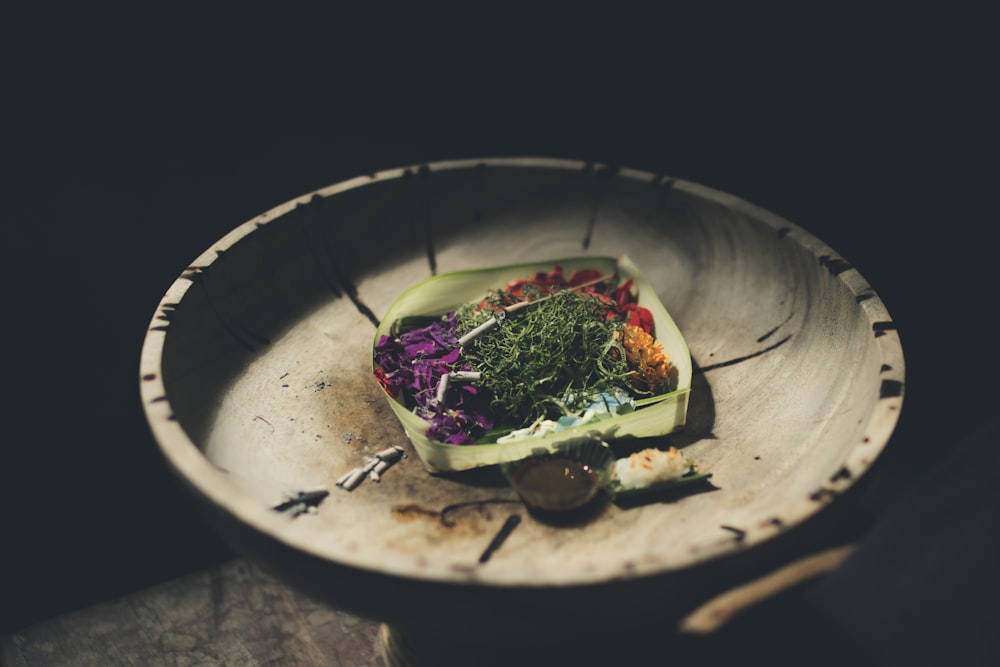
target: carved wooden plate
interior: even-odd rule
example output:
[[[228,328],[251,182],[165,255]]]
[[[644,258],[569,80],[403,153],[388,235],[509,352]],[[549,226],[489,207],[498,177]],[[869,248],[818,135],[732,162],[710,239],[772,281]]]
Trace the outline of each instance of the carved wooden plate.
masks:
[[[879,456],[894,430],[903,396],[904,358],[893,322],[874,290],[846,259],[799,226],[738,198],[702,186],[636,170],[558,159],[526,158],[451,161],[382,171],[307,193],[239,226],[195,259],[161,298],[143,345],[140,386],[148,421],[169,465],[223,536],[272,573],[332,604],[395,624],[473,636],[476,628],[501,626],[519,634],[566,624],[635,622],[637,618],[672,619],[726,584],[732,564],[812,519],[856,482]],[[502,475],[491,468],[433,476],[421,464],[371,374],[371,346],[376,326],[403,289],[439,272],[584,255],[631,257],[684,334],[694,364],[685,430],[669,439],[711,474],[711,486],[698,492],[627,507],[606,503],[576,526],[552,525],[529,516]],[[348,490],[337,482],[397,446],[404,454]]]

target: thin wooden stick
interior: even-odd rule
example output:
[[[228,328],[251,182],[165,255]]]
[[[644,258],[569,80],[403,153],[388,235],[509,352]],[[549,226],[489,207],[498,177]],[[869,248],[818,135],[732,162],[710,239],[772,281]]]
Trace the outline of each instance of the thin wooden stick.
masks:
[[[854,550],[855,545],[847,544],[804,557],[757,579],[729,590],[708,601],[686,616],[681,622],[680,627],[681,631],[692,634],[709,634],[717,630],[739,613],[800,583],[833,570]]]
[[[533,300],[522,301],[502,309],[509,315],[515,314],[527,307],[547,300],[567,291],[574,291],[602,283],[614,277],[615,274],[610,274],[590,281],[555,292],[551,293],[544,297]]]

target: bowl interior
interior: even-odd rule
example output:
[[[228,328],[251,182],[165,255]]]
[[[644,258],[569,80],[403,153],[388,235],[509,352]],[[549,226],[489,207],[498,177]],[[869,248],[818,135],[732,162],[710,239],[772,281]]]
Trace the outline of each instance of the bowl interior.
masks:
[[[390,170],[330,186],[277,207],[240,226],[198,257],[162,297],[143,347],[141,388],[150,425],[170,465],[201,499],[259,534],[328,562],[404,578],[474,585],[547,586],[633,579],[682,568],[755,545],[807,519],[858,479],[879,455],[895,426],[902,397],[903,357],[891,319],[874,290],[849,263],[801,227],[737,198],[701,186],[640,171],[563,160],[527,158],[456,161]],[[584,524],[569,529],[525,518],[485,563],[480,558],[509,515],[522,509],[506,481],[492,470],[431,476],[419,463],[371,374],[371,340],[381,316],[405,288],[437,272],[589,254],[630,257],[651,284],[688,342],[694,367],[686,430],[669,439],[712,475],[712,488],[676,499],[625,508],[610,504]],[[367,479],[350,492],[336,486],[337,479],[393,444],[409,451],[375,482]],[[272,509],[290,493],[319,487],[330,491],[313,512],[291,518]]]

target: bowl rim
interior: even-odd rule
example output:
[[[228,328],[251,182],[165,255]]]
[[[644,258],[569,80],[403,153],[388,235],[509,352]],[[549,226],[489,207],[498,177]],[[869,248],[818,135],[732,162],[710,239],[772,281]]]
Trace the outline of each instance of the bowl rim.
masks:
[[[534,156],[466,158],[424,162],[382,170],[321,187],[277,205],[236,226],[197,256],[160,297],[142,341],[139,363],[139,388],[144,414],[157,446],[174,474],[200,496],[254,530],[293,549],[340,565],[376,573],[433,582],[510,586],[510,579],[491,581],[487,573],[440,572],[431,570],[387,571],[346,552],[333,554],[310,543],[308,531],[296,530],[294,523],[244,493],[211,463],[176,420],[162,379],[162,363],[171,310],[180,306],[192,283],[186,276],[217,261],[225,252],[254,232],[317,197],[325,198],[353,189],[397,179],[424,170],[439,171],[489,167],[583,171],[613,170],[616,176],[681,191],[740,212],[790,238],[808,251],[848,288],[868,320],[881,356],[881,384],[878,400],[864,429],[864,436],[846,453],[842,468],[815,491],[782,508],[780,520],[748,526],[736,540],[711,544],[677,563],[635,568],[626,578],[636,578],[680,570],[734,553],[734,544],[739,552],[763,543],[813,517],[829,502],[855,484],[878,460],[896,428],[903,403],[905,368],[903,351],[896,327],[878,294],[856,268],[824,242],[795,223],[739,197],[705,185],[644,170],[585,160]],[[512,583],[528,587],[552,586],[552,582],[520,581]],[[583,579],[559,583],[582,585],[607,582]]]

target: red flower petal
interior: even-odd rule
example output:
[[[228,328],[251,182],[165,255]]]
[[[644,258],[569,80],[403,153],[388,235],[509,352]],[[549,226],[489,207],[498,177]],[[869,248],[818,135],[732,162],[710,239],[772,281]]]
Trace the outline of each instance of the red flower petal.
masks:
[[[632,304],[634,307],[629,314],[628,323],[633,326],[643,329],[647,333],[652,335],[653,331],[654,323],[651,311],[643,307]]]
[[[398,395],[399,387],[391,381],[382,369],[378,368],[373,371],[373,375],[387,393],[394,398]]]

